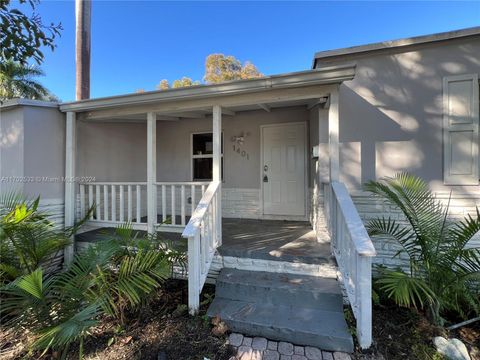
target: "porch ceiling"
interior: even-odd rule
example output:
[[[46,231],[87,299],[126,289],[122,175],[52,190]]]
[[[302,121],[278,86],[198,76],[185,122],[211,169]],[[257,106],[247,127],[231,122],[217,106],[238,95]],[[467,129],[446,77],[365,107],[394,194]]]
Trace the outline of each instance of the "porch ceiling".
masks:
[[[133,121],[144,121],[148,112],[156,112],[158,120],[174,121],[183,118],[202,118],[211,114],[213,105],[221,105],[223,115],[233,115],[237,112],[258,109],[269,111],[273,108],[302,105],[310,107],[326,101],[326,97],[342,82],[353,79],[355,72],[355,64],[348,64],[319,69],[247,80],[234,81],[218,84],[194,86],[186,88],[173,89],[86,100],[61,104],[60,110],[66,112],[77,112],[79,119],[88,120]]]

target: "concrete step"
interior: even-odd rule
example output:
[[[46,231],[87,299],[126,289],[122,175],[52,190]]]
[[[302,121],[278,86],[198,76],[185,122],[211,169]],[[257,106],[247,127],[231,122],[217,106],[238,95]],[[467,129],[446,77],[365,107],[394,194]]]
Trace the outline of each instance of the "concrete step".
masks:
[[[237,270],[237,269],[226,268],[221,271],[216,283],[216,295],[224,299],[239,300],[250,302],[261,300],[263,304],[278,305],[309,308],[330,311],[343,312],[343,300],[341,291],[336,279],[314,276],[258,271]]]
[[[336,311],[328,311],[294,306],[274,305],[262,302],[252,302],[216,297],[208,309],[208,315],[212,317],[219,316],[228,326],[230,330],[252,336],[260,336],[279,341],[285,341],[300,345],[314,346],[326,350],[332,351],[353,352],[353,341],[342,312]]]

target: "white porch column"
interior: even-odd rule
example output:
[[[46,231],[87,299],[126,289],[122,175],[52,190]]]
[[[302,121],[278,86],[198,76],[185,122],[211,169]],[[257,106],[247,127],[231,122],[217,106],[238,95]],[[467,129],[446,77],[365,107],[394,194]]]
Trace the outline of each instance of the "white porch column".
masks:
[[[329,143],[329,154],[330,176],[330,182],[339,180],[339,95],[338,86],[336,86],[334,90],[330,94],[330,103],[328,115]]]
[[[157,204],[156,179],[156,113],[150,112],[147,115],[147,231],[151,234],[155,232],[155,225],[157,222]]]
[[[222,111],[221,106],[217,105],[213,105],[213,122],[212,126],[213,132],[212,136],[213,138],[213,162],[212,177],[213,181],[220,181],[220,183],[217,195],[216,214],[216,229],[217,243],[219,247],[221,245],[222,237],[222,217],[221,184],[222,178],[221,169],[222,159],[221,155],[222,151],[221,147],[222,145]]]
[[[65,175],[65,208],[64,223],[65,227],[70,227],[74,225],[75,221],[75,170],[76,148],[76,113],[72,112],[66,112],[66,152]],[[70,245],[65,249],[64,256],[64,262],[66,266],[72,262],[74,255],[74,237],[72,237]]]

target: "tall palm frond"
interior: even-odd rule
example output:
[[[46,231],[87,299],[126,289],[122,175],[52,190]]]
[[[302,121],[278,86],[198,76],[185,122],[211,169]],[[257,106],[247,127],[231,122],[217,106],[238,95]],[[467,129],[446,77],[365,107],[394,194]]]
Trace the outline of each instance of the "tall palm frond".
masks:
[[[0,100],[3,100],[15,98],[25,98],[39,100],[48,100],[49,95],[49,91],[34,78],[44,76],[44,72],[37,66],[27,66],[10,60],[0,62]]]

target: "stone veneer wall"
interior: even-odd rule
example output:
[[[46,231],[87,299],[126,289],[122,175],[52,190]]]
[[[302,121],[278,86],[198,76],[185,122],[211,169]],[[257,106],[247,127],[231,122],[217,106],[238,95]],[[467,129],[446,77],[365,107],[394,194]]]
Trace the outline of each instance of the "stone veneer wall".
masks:
[[[365,223],[371,219],[384,216],[393,218],[399,221],[406,221],[402,213],[393,206],[379,200],[364,192],[352,193],[352,198],[362,219]],[[377,252],[377,256],[374,260],[374,263],[381,264],[391,267],[400,266],[403,268],[408,268],[408,256],[404,253],[395,258],[392,257],[400,250],[400,246],[394,241],[380,238],[372,238]],[[449,207],[449,216],[451,220],[462,220],[469,214],[476,215],[476,206],[480,206],[480,196],[473,196],[470,194],[452,194]],[[449,202],[450,193],[442,192],[435,192],[436,197],[445,204]],[[470,243],[472,245],[480,246],[480,236],[477,235]]]
[[[371,219],[377,218],[382,216],[389,217],[401,222],[406,221],[401,212],[393,206],[367,193],[360,191],[352,191],[351,196],[359,214],[365,224]],[[390,267],[400,267],[404,269],[409,269],[408,257],[404,252],[394,258],[395,254],[402,248],[393,240],[376,237],[372,239],[378,255],[373,259],[373,264],[384,265]],[[480,193],[477,197],[470,194],[453,194],[450,200],[449,217],[453,220],[460,220],[464,218],[469,214],[476,215],[476,206],[480,206]],[[323,191],[317,194],[313,191],[312,198],[311,224],[317,229],[322,227],[316,225],[324,221],[323,208],[323,204],[324,200]],[[449,199],[450,193],[442,192],[437,192],[435,196],[445,204],[447,204]],[[471,245],[480,246],[480,235],[478,235],[471,241]]]
[[[47,199],[43,200],[40,200],[39,206],[39,210],[48,214],[49,220],[55,224],[58,228],[63,228],[64,224],[64,203],[63,199]],[[46,266],[46,271],[50,272],[54,272],[61,269],[63,265],[63,251],[59,251],[59,252],[53,255],[50,260],[47,261]]]

